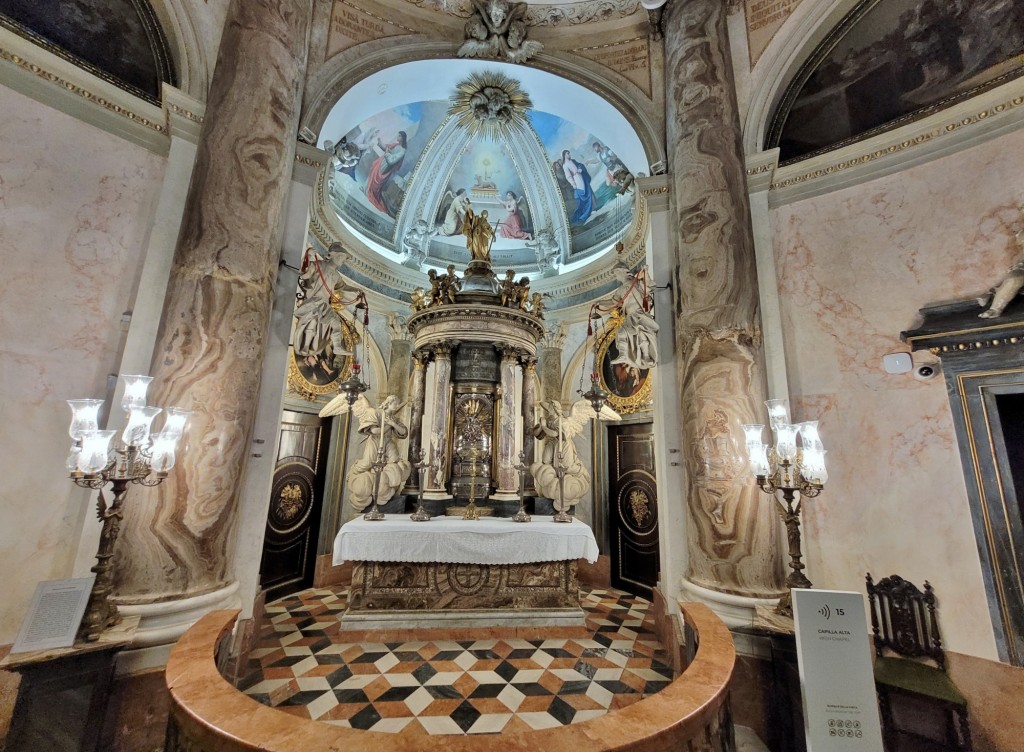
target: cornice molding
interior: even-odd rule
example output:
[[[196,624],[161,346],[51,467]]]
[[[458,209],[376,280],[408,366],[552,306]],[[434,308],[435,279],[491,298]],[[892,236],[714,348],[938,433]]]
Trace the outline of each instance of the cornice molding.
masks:
[[[172,135],[197,144],[204,118],[205,104],[166,83],[161,88],[162,104],[157,106],[106,81],[0,26],[0,78],[5,85],[41,103],[160,155],[167,155]]]

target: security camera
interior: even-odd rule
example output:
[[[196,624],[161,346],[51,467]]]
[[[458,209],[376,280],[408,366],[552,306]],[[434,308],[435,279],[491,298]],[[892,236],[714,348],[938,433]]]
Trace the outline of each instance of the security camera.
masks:
[[[923,363],[921,364],[917,364],[914,369],[914,378],[921,381],[927,381],[936,377],[940,371],[940,367],[938,363]]]

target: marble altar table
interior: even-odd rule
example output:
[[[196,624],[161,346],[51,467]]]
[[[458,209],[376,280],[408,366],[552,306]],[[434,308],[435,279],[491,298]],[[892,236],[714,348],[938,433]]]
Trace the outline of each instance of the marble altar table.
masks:
[[[402,626],[583,626],[583,612],[578,602],[577,559],[597,560],[598,548],[591,529],[583,522],[557,523],[541,518],[522,525],[503,518],[488,518],[472,521],[440,516],[428,522],[414,523],[405,515],[388,515],[384,521],[370,522],[357,518],[343,526],[334,543],[334,563],[354,562],[348,609],[342,618],[342,629],[380,629]]]

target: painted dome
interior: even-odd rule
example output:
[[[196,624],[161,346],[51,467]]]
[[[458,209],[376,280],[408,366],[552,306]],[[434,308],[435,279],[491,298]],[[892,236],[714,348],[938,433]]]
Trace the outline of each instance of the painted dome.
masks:
[[[468,206],[478,215],[486,211],[496,235],[490,254],[495,270],[514,269],[519,273],[548,276],[584,266],[604,256],[631,226],[634,205],[633,174],[647,168],[640,140],[622,114],[590,90],[542,71],[497,63],[468,63],[460,59],[409,63],[383,71],[358,83],[334,106],[321,131],[319,146],[333,153],[326,193],[331,209],[353,233],[384,258],[417,268],[463,265],[469,260],[462,220]]]

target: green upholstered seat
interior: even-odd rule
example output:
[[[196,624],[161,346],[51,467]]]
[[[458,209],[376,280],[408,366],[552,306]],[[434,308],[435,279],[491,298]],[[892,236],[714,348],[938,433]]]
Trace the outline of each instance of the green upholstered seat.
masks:
[[[889,657],[883,657],[876,660],[874,672],[876,683],[941,700],[957,705],[966,705],[966,700],[944,671],[932,666],[911,660]]]

